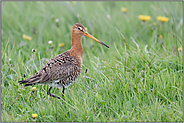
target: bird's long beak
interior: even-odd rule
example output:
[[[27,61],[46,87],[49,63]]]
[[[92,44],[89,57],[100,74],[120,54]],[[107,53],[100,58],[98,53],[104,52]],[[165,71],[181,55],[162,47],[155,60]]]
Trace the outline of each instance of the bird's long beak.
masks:
[[[84,35],[100,43],[108,48],[110,47],[108,46],[94,37],[91,35],[86,31],[85,33],[84,31]]]

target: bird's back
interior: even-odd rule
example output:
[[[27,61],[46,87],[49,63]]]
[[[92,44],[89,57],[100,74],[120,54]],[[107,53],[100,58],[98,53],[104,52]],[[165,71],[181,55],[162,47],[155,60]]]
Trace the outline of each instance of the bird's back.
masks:
[[[26,83],[24,86],[24,87],[36,84],[46,84],[51,85],[51,86],[60,88],[64,86],[65,87],[67,87],[75,81],[80,74],[82,67],[82,58],[76,56],[74,52],[70,50],[56,56],[47,62],[43,68],[31,77],[25,80],[19,81],[21,83]]]

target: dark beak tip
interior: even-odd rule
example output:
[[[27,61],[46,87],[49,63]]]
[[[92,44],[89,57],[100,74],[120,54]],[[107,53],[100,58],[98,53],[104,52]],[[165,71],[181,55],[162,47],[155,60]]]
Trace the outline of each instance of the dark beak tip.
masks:
[[[102,42],[100,43],[102,44],[108,48],[110,47],[108,46]]]

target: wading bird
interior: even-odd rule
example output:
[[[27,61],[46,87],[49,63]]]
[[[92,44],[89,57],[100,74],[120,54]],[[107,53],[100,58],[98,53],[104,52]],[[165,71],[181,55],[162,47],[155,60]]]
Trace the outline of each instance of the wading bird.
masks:
[[[31,86],[37,84],[47,84],[51,86],[47,92],[47,94],[53,97],[60,99],[60,97],[58,96],[56,96],[50,93],[50,89],[51,91],[52,87],[63,88],[62,95],[63,98],[64,96],[64,92],[65,88],[69,86],[71,84],[77,79],[81,72],[82,67],[83,55],[83,49],[81,39],[82,36],[84,35],[100,43],[108,48],[110,47],[108,46],[91,35],[87,32],[82,24],[78,23],[77,23],[73,25],[71,33],[71,37],[72,47],[67,51],[56,56],[47,62],[45,66],[31,77],[27,79],[18,82],[21,83],[25,83],[24,87],[29,86]]]

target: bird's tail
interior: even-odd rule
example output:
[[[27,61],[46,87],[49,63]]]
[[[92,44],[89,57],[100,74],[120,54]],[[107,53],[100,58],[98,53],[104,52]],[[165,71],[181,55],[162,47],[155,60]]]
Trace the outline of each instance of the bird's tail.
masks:
[[[26,83],[23,87],[31,86],[36,84],[40,82],[40,76],[36,75],[34,76],[33,76],[30,78],[20,81],[17,81],[21,84]]]

